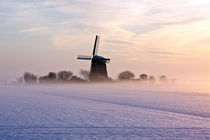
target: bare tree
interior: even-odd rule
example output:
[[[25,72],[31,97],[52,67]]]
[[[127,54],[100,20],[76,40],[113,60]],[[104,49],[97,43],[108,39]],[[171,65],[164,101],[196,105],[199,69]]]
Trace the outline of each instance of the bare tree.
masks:
[[[80,76],[85,80],[89,80],[90,71],[82,69],[81,69],[79,73]]]
[[[118,74],[118,79],[121,80],[133,80],[135,76],[133,72],[127,70],[125,71],[124,71]]]

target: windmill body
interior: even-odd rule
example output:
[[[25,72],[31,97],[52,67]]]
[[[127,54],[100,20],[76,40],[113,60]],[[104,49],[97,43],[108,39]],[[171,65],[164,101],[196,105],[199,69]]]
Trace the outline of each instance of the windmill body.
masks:
[[[110,59],[102,57],[103,56],[98,56],[97,54],[99,43],[99,36],[96,36],[96,37],[93,50],[92,56],[79,55],[78,58],[78,59],[87,60],[91,60],[91,65],[89,78],[91,82],[103,81],[107,81],[108,79],[108,75],[107,70],[106,63],[110,61]]]

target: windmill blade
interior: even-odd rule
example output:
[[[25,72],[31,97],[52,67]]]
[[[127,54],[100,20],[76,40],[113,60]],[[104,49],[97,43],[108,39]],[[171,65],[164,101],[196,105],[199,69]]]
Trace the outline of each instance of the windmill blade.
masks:
[[[105,63],[109,63],[111,59],[107,58],[105,58],[103,59],[107,62]]]
[[[106,59],[106,62],[109,63],[110,63],[110,59]]]
[[[98,49],[99,44],[100,36],[96,35],[94,46],[93,53],[92,55],[94,56],[97,55]]]
[[[92,58],[92,56],[84,55],[78,55],[77,59],[87,60],[91,60]]]
[[[104,59],[110,61],[112,59],[108,58],[106,58]]]

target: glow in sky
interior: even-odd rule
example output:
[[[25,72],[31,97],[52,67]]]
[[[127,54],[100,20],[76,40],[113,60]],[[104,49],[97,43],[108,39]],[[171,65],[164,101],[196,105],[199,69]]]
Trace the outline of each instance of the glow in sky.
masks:
[[[96,33],[101,36],[101,40],[99,50],[99,54],[112,59],[111,63],[107,65],[110,76],[114,77],[123,70],[131,70],[137,75],[142,73],[146,73],[158,76],[158,75],[165,74],[173,78],[206,79],[210,79],[210,1],[206,0],[108,0],[104,1],[88,0],[0,0],[0,58],[0,79],[14,78],[20,75],[25,71],[33,72],[40,75],[47,74],[48,71],[70,70],[77,74],[80,68],[90,69],[90,63],[76,60],[77,54],[91,54]]]

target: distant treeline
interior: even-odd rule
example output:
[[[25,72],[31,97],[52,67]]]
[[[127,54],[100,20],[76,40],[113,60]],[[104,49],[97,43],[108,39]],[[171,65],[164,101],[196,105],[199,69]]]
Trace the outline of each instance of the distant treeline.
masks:
[[[55,72],[50,72],[46,75],[42,76],[38,76],[34,74],[29,72],[25,72],[22,77],[17,78],[16,82],[18,83],[35,84],[54,83],[86,83],[90,82],[89,77],[90,72],[87,70],[83,70],[83,69],[79,71],[79,76],[73,74],[73,72],[64,70],[57,73]],[[124,81],[139,81],[144,82],[155,83],[157,80],[158,78],[159,82],[163,82],[165,83],[169,81],[165,75],[162,75],[157,78],[155,76],[151,75],[144,74],[140,74],[138,78],[135,78],[135,74],[132,72],[128,70],[122,72],[121,72],[120,72],[117,77],[119,77],[115,80],[114,80],[111,78],[109,78],[110,83],[111,82]]]
[[[73,72],[69,71],[66,71],[64,70],[57,73],[55,72],[50,72],[46,75],[42,76],[38,76],[30,72],[25,72],[22,77],[17,78],[16,82],[17,81],[19,83],[33,84],[40,83],[38,84],[51,83],[64,83],[83,82],[88,82],[88,78],[86,77],[89,77],[89,71],[83,70],[80,71],[80,76],[74,75]]]

